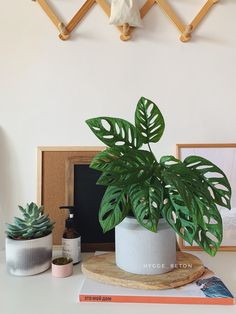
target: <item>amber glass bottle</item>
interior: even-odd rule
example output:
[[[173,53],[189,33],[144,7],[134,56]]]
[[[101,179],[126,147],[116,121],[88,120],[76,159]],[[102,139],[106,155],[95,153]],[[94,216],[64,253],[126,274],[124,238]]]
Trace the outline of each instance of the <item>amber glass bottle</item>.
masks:
[[[72,206],[61,206],[60,209],[64,208],[68,209],[69,213],[68,217],[65,222],[65,227],[62,238],[62,255],[73,259],[73,264],[78,264],[81,260],[81,237],[77,230],[76,232],[74,217],[75,213],[75,208]]]

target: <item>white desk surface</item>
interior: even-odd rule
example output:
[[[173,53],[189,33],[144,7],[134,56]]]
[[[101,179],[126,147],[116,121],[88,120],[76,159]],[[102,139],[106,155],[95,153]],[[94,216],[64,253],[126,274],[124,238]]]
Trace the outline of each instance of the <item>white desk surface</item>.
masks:
[[[80,265],[75,265],[73,276],[66,278],[52,278],[50,270],[38,275],[26,277],[17,277],[8,274],[6,270],[4,251],[0,251],[0,314],[90,314],[115,314],[120,313],[139,314],[153,313],[157,314],[161,313],[170,314],[203,314],[207,313],[222,314],[236,314],[236,305],[231,306],[207,305],[184,305],[152,304],[135,304],[113,303],[76,303],[83,279],[83,275],[80,270]],[[222,278],[226,285],[235,296],[236,294],[236,252],[220,252],[213,258],[202,252],[193,252],[204,261],[206,266],[215,271],[218,276]]]

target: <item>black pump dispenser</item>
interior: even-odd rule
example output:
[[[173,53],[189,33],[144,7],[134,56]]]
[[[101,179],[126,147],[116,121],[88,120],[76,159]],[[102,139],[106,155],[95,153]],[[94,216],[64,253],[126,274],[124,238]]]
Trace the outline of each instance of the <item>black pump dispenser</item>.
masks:
[[[69,213],[68,217],[65,222],[65,227],[62,239],[62,255],[65,256],[69,257],[73,259],[73,264],[77,264],[81,259],[81,238],[75,227],[75,223],[74,219],[77,212],[74,206],[61,206],[60,209],[68,209]]]
[[[75,212],[75,207],[73,206],[60,206],[60,209],[68,209],[69,213],[68,217],[65,222],[65,228],[75,228],[75,224],[74,220],[76,211]]]

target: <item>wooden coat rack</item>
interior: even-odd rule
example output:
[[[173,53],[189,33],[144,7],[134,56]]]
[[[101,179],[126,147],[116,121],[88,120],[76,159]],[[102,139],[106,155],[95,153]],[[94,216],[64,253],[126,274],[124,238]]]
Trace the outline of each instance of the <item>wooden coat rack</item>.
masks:
[[[147,0],[143,6],[140,10],[140,14],[141,18],[145,18],[144,17],[152,7],[156,4],[160,7],[181,33],[180,40],[183,42],[188,42],[191,38],[194,31],[215,3],[216,3],[220,0],[206,0],[206,2],[197,14],[195,18],[188,25],[184,24],[180,18],[176,13],[169,3],[165,0]],[[92,7],[93,5],[98,4],[109,18],[110,16],[110,4],[107,3],[106,0],[86,0],[85,2],[72,18],[67,25],[62,22],[49,4],[46,0],[32,0],[38,2],[41,7],[45,12],[59,31],[59,35],[60,39],[65,40],[69,38],[71,33]],[[128,26],[130,25],[126,24],[122,26],[116,26],[121,33],[120,39],[124,41],[129,39],[134,28]]]

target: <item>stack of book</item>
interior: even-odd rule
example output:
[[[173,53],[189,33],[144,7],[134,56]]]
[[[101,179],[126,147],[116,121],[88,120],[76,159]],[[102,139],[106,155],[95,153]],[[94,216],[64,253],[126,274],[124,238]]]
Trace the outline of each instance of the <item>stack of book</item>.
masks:
[[[145,290],[131,289],[98,282],[89,278],[85,278],[78,298],[78,302],[113,302],[136,303],[147,303],[190,304],[212,304],[231,305],[235,304],[235,298],[227,288],[220,278],[217,277],[213,272],[206,268],[206,270],[202,276],[197,280],[191,283],[181,287],[173,289],[159,290]]]

